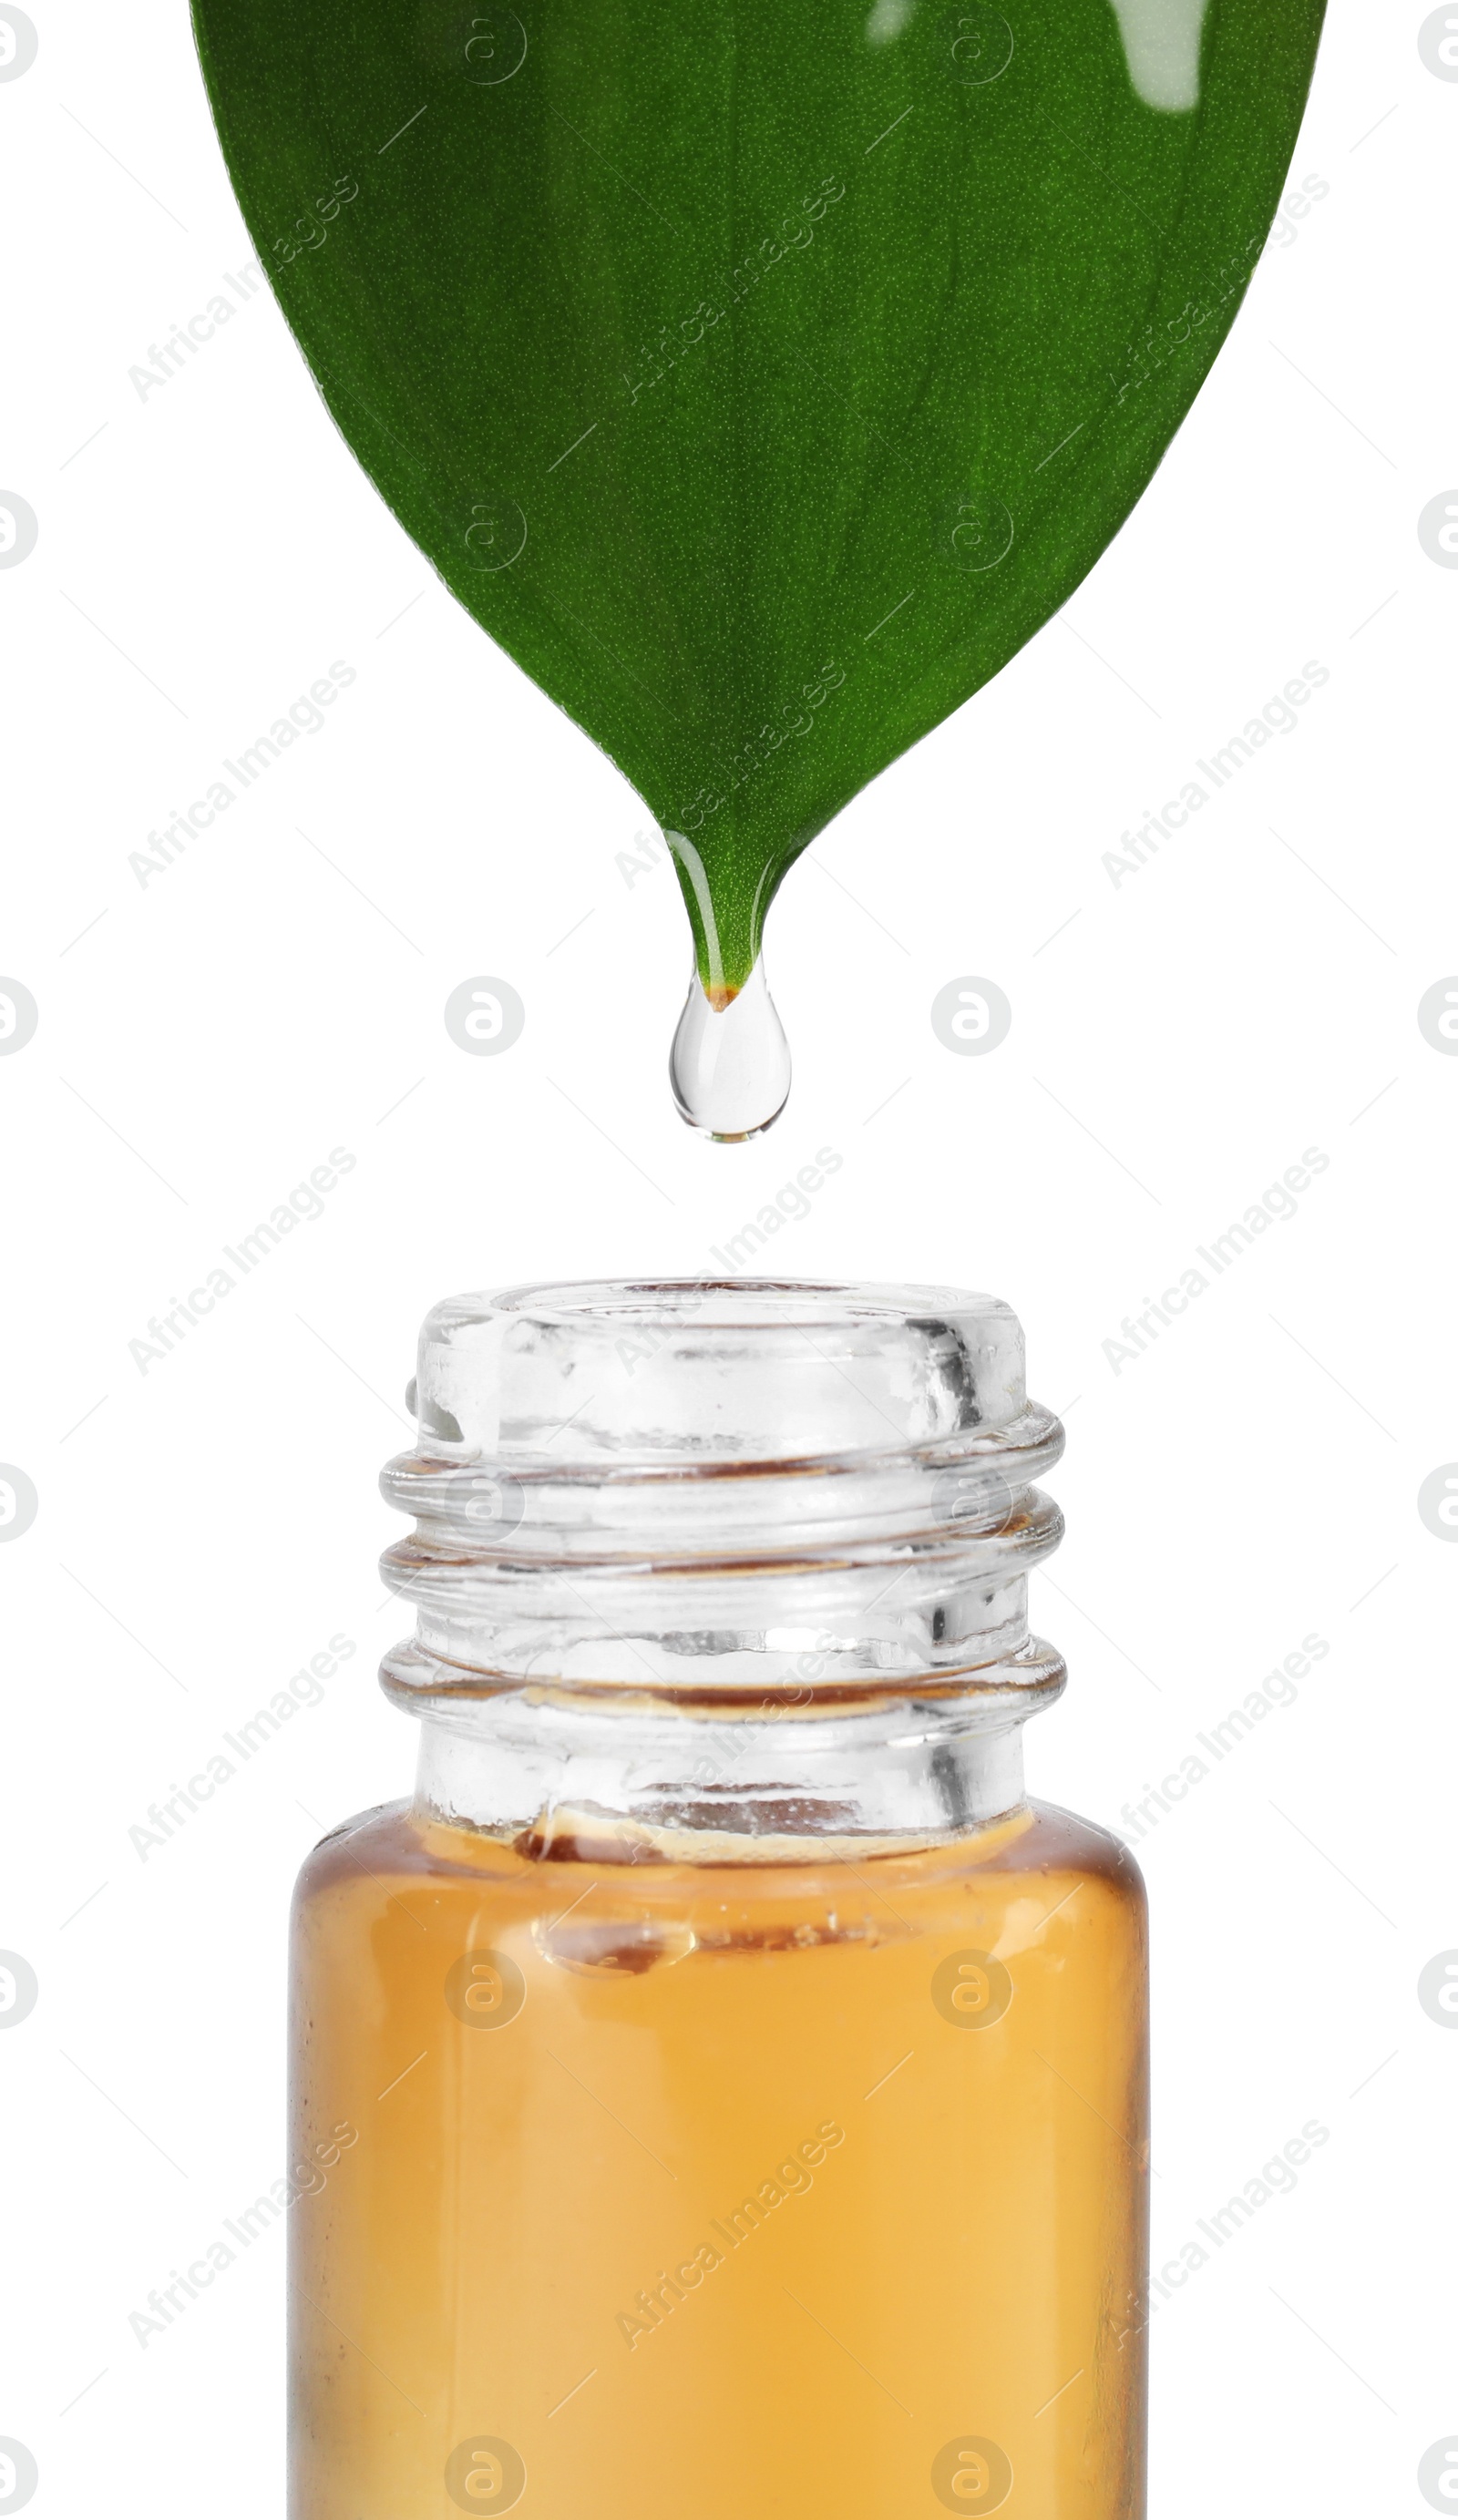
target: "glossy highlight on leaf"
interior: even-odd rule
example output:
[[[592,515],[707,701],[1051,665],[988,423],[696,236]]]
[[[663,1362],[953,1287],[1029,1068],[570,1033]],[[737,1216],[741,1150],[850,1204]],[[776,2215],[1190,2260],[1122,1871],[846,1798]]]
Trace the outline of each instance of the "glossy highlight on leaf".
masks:
[[[199,45],[222,147],[260,257],[336,422],[389,505],[469,612],[620,766],[670,837],[709,1003],[725,1005],[752,969],[769,902],[796,856],[864,784],[986,682],[1069,597],[1137,501],[1208,369],[1263,247],[1293,148],[1319,37],[1322,0],[522,0],[519,9],[421,0],[194,0]]]

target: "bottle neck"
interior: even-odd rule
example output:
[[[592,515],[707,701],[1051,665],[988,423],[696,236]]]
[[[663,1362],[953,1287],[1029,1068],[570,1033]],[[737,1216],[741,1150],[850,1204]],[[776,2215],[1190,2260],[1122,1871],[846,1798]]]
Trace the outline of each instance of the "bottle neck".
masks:
[[[956,1688],[945,1695],[895,1688],[824,1700],[809,1689],[768,1700],[726,1697],[715,1703],[619,1692],[578,1693],[553,1688],[502,1688],[483,1697],[420,1708],[423,1717],[415,1806],[418,1817],[505,1838],[535,1858],[602,1863],[801,1861],[901,1851],[967,1835],[1019,1812],[1024,1803],[1023,1710]],[[1039,1704],[1062,1683],[1046,1658],[1028,1684]]]

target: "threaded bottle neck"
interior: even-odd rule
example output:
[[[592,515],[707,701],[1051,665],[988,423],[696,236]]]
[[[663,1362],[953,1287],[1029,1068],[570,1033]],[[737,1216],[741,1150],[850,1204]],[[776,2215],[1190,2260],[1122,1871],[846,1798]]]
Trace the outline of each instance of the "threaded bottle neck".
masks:
[[[848,1795],[843,1771],[868,1754],[886,1762],[885,1791],[851,1791],[859,1830],[875,1817],[981,1819],[1008,1789],[1014,1751],[990,1752],[1062,1688],[1062,1660],[1027,1632],[1026,1575],[1059,1543],[1062,1516],[1034,1482],[1062,1452],[1062,1427],[1025,1396],[1020,1325],[998,1300],[942,1289],[730,1281],[526,1287],[441,1304],[424,1326],[414,1393],[420,1440],[383,1473],[384,1493],[416,1526],[384,1556],[385,1580],[416,1609],[417,1635],[386,1657],[381,1678],[393,1700],[443,1720],[449,1735],[425,1751],[431,1806],[495,1807],[481,1762],[520,1772],[508,1798],[523,1803],[573,1762],[578,1786],[597,1762],[601,1810],[638,1808],[641,1761],[655,1773],[654,1824],[696,1828],[739,1787],[746,1811],[767,1818],[786,1762],[823,1817]],[[696,1801],[690,1772],[714,1729],[735,1742],[731,1776]]]

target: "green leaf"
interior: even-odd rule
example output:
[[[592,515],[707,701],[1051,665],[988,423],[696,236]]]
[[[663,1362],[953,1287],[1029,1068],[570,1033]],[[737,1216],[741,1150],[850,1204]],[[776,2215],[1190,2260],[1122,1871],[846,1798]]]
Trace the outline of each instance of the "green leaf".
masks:
[[[703,982],[720,999],[747,979],[770,900],[797,854],[870,779],[990,678],[1071,594],[1135,503],[1198,390],[1261,251],[1293,148],[1319,35],[1321,0],[1014,0],[1011,20],[980,0],[643,0],[631,13],[592,0],[522,0],[520,11],[420,0],[195,0],[199,46],[224,153],[258,252],[333,415],[374,482],[463,606],[622,768],[675,844]]]

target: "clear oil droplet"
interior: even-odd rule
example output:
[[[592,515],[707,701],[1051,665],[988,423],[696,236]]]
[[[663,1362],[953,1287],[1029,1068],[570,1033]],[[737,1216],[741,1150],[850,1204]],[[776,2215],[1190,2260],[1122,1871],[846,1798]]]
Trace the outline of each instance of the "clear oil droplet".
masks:
[[[739,1142],[763,1133],[779,1115],[789,1095],[792,1071],[789,1045],[766,983],[761,955],[743,988],[717,1007],[704,990],[696,969],[691,972],[688,994],[670,1053],[669,1075],[676,1105],[688,1124],[719,1142]]]

